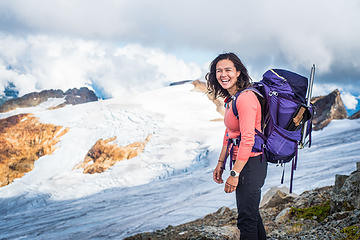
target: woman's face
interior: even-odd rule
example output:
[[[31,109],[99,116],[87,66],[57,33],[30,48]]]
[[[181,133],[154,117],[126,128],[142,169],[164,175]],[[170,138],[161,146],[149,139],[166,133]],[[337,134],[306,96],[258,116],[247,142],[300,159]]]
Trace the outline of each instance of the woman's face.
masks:
[[[217,80],[221,86],[222,88],[226,89],[229,93],[229,94],[233,95],[235,94],[237,90],[237,86],[236,85],[237,79],[240,75],[240,71],[237,71],[232,61],[228,59],[224,59],[219,61],[216,65],[216,76]]]

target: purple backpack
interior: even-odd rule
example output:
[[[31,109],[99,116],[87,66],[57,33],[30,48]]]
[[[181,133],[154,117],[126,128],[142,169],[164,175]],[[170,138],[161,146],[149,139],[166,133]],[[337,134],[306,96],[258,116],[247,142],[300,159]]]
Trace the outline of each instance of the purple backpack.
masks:
[[[233,102],[232,109],[234,114],[238,119],[238,112],[235,104],[237,99],[241,92],[250,90],[256,93],[262,108],[262,133],[255,128],[255,141],[252,152],[262,152],[268,162],[282,165],[288,162],[292,161],[292,166],[290,184],[290,192],[292,192],[293,171],[296,170],[298,147],[301,143],[302,137],[304,125],[308,126],[307,127],[306,135],[309,134],[309,148],[311,144],[311,123],[313,112],[312,106],[307,106],[306,101],[306,97],[308,85],[308,79],[298,74],[289,71],[278,69],[271,69],[264,73],[263,78],[260,82],[254,83],[252,87],[242,90],[232,97]],[[283,184],[284,176],[284,169],[281,180]],[[240,135],[238,142],[242,141]]]

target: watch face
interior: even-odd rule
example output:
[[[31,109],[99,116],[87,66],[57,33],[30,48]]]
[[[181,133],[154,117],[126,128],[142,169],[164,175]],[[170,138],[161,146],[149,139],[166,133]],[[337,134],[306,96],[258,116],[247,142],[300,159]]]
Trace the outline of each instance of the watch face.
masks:
[[[232,170],[230,173],[231,176],[235,177],[236,175],[235,171]]]

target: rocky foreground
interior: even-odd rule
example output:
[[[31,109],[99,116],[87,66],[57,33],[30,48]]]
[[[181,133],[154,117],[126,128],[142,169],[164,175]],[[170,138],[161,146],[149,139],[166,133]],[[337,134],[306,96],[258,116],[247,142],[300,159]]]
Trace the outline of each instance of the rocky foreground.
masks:
[[[269,239],[307,239],[341,239],[356,240],[360,239],[360,163],[357,163],[357,170],[348,175],[335,175],[335,185],[304,192],[300,195],[290,194],[284,189],[274,188],[269,190],[264,196],[262,201],[260,210]],[[167,228],[153,232],[142,233],[126,238],[126,240],[147,240],[194,239],[208,240],[239,239],[240,234],[236,226],[236,222],[237,214],[236,209],[230,209],[226,207],[222,207],[217,211],[194,221],[176,226],[168,226]]]

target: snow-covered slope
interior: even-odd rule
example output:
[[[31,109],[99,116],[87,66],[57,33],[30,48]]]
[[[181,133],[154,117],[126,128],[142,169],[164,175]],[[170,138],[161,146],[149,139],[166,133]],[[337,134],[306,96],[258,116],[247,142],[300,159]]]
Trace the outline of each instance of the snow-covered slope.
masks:
[[[185,84],[152,91],[136,96],[131,99],[114,99],[66,107],[50,111],[46,109],[51,103],[36,107],[12,111],[8,113],[0,114],[1,118],[21,112],[33,112],[42,122],[55,124],[70,128],[69,132],[63,136],[58,148],[52,155],[43,157],[36,161],[34,170],[7,186],[0,189],[0,239],[120,239],[138,232],[147,231],[185,222],[202,216],[223,206],[235,207],[235,195],[223,193],[223,186],[212,182],[212,170],[216,164],[222,141],[224,127],[221,121],[209,121],[221,117],[215,110],[215,105],[202,93],[192,91],[193,84]],[[313,133],[313,148],[300,150],[298,168],[295,173],[294,190],[297,193],[316,187],[333,184],[335,174],[347,174],[353,170],[356,162],[360,160],[360,120],[355,120],[334,121],[322,131]],[[79,170],[72,170],[74,166],[82,160],[87,152],[98,139],[117,136],[116,144],[123,145],[144,140],[148,134],[153,134],[150,142],[146,145],[144,153],[132,159],[121,161],[104,173],[90,175],[84,174]],[[282,168],[269,164],[268,176],[263,191],[280,184]],[[290,171],[287,166],[285,179],[288,180]]]

